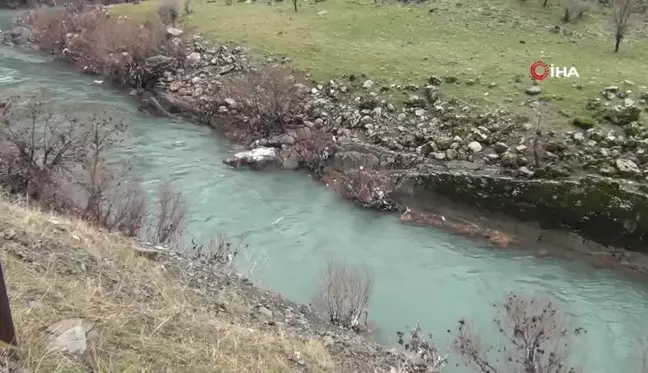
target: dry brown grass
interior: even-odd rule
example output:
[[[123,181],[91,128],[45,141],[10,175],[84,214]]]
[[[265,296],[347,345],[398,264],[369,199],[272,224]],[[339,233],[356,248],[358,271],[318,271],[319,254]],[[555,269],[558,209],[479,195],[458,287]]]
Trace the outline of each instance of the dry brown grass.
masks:
[[[20,347],[20,359],[28,372],[83,372],[83,367],[79,362],[60,353],[47,353],[43,328],[63,319],[83,317],[101,328],[101,337],[95,348],[96,372],[286,372],[295,370],[288,359],[298,352],[314,372],[332,371],[332,360],[321,343],[299,340],[281,332],[262,331],[250,325],[237,324],[236,312],[216,315],[216,303],[165,272],[164,268],[136,254],[129,241],[121,236],[98,232],[82,222],[63,218],[13,204],[0,199],[0,256],[5,270]],[[243,301],[234,294],[228,302]]]

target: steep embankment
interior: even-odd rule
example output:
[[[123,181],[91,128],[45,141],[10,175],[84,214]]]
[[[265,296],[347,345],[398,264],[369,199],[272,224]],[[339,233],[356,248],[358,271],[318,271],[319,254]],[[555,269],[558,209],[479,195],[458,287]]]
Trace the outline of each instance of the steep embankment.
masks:
[[[247,280],[231,274],[229,270],[193,260],[175,253],[135,245],[123,237],[97,231],[82,222],[16,205],[1,199],[0,204],[0,255],[8,286],[20,347],[11,364],[24,367],[28,372],[82,372],[85,366],[93,367],[90,371],[120,371],[155,372],[170,371],[205,372],[361,372],[390,371],[391,367],[399,369],[407,365],[403,356],[386,350],[350,333],[334,328],[315,317],[307,308],[292,303],[279,296],[256,287]]]

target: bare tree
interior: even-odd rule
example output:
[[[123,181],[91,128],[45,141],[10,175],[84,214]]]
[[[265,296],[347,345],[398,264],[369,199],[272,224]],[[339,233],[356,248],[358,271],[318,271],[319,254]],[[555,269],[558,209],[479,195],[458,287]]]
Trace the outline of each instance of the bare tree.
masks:
[[[205,260],[209,263],[225,266],[232,266],[235,260],[248,246],[242,243],[242,242],[236,245],[232,244],[225,236],[221,234],[211,239],[207,245],[196,243],[194,239],[192,239],[192,244],[191,251],[193,251],[196,258]]]
[[[161,244],[165,245],[177,243],[184,233],[186,223],[187,207],[184,196],[179,192],[174,192],[169,182],[165,182],[160,185],[158,192],[158,208],[157,215],[151,223],[148,236],[149,240],[157,244]]]
[[[192,2],[191,0],[185,0],[184,5],[184,10],[186,15],[189,15],[193,13],[193,9]]]
[[[563,22],[569,22],[583,18],[586,12],[594,9],[594,4],[589,0],[564,0],[563,7],[564,5]],[[546,6],[546,0],[545,3]]]
[[[327,316],[332,324],[350,328],[360,327],[361,317],[364,316],[364,322],[366,326],[368,313],[368,304],[373,288],[373,273],[367,268],[356,268],[349,266],[346,262],[332,261],[327,264],[322,276],[322,280],[313,300],[313,304],[316,310],[322,314]]]
[[[174,28],[179,15],[179,5],[178,0],[164,0],[160,2],[157,12],[159,16],[163,23],[172,25]]]
[[[619,51],[619,48],[622,41],[627,34],[628,30],[631,26],[632,16],[640,11],[641,3],[639,0],[614,0],[612,14],[614,30],[615,43],[614,50],[615,53]]]
[[[506,356],[494,356],[490,353],[493,348],[488,348],[477,333],[463,320],[459,321],[458,332],[452,349],[465,360],[466,365],[471,366],[483,373],[521,372],[526,373],[569,373],[574,371],[567,366],[570,350],[570,346],[562,314],[558,310],[551,301],[531,298],[526,298],[510,295],[503,307],[498,309],[499,317],[495,319],[495,327],[502,334],[505,346],[497,346],[498,353],[505,353]]]
[[[364,207],[388,211],[394,210],[396,206],[389,197],[397,185],[387,176],[376,170],[364,170],[348,170],[345,172],[340,172],[328,170],[322,180],[331,188],[339,193],[344,197]]]

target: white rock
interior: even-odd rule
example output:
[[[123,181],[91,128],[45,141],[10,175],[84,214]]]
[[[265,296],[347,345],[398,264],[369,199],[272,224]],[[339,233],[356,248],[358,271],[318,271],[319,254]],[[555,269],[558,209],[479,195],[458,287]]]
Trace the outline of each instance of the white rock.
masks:
[[[193,62],[200,62],[201,58],[201,57],[200,53],[196,52],[192,52],[187,58],[189,60]]]
[[[363,88],[368,89],[372,88],[374,84],[374,82],[370,80],[366,80],[363,84]]]
[[[183,30],[176,28],[171,27],[166,29],[167,34],[172,36],[174,37],[178,37],[182,35],[183,34]]]
[[[477,141],[473,141],[468,144],[468,148],[474,153],[478,153],[479,152],[483,149],[482,145],[478,142]]]

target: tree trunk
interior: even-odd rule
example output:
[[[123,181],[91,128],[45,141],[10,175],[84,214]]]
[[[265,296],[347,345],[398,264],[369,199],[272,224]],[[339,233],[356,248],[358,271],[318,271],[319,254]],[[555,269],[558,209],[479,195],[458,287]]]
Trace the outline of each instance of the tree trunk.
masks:
[[[547,6],[548,0],[544,0],[543,5],[545,8]]]
[[[0,265],[0,341],[1,341],[13,346],[17,345],[16,335],[11,313],[7,291],[1,264]]]
[[[564,10],[563,20],[564,22],[568,22],[570,21],[570,17],[569,10],[566,6]]]
[[[618,35],[616,35],[615,40],[615,46],[614,51],[616,54],[619,50],[620,44],[622,40],[622,36]]]
[[[294,11],[297,12],[297,0],[293,0],[294,7]]]

